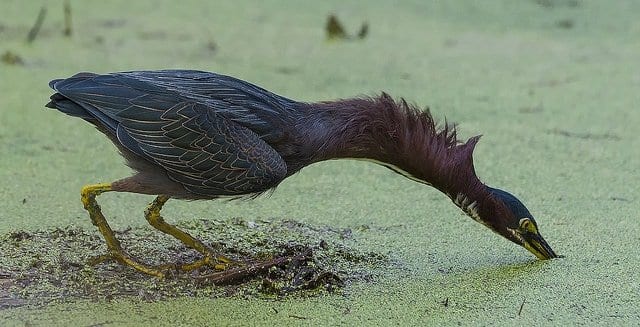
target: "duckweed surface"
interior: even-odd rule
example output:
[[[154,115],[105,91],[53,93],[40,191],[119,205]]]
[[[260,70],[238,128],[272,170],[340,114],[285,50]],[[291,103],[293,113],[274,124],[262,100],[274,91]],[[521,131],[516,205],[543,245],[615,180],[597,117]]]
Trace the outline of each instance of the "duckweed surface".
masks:
[[[39,1],[0,0],[0,322],[1,326],[280,325],[635,325],[640,319],[640,234],[640,140],[638,136],[640,75],[639,2],[586,0],[384,1],[182,1],[156,0],[70,1],[62,0]],[[86,260],[106,249],[78,199],[83,184],[113,181],[131,174],[111,143],[88,124],[43,107],[51,93],[47,82],[83,71],[104,72],[164,68],[198,69],[233,75],[299,101],[316,101],[385,92],[429,108],[435,117],[457,124],[461,140],[483,133],[474,155],[476,172],[485,183],[517,194],[535,216],[544,237],[563,259],[542,261],[464,216],[443,194],[372,163],[346,160],[318,163],[285,180],[272,195],[249,201],[168,202],[162,213],[168,221],[183,227],[234,259],[255,260],[312,252],[310,259],[282,265],[238,283],[220,286],[190,281],[185,274],[161,282],[111,262],[87,267]],[[105,194],[97,198],[108,220],[131,253],[153,264],[194,259],[198,255],[148,226],[141,212],[152,197],[130,194]],[[333,14],[349,37],[327,39],[326,23]],[[46,13],[37,32],[31,32],[43,5]],[[65,12],[70,13],[71,30],[67,30]],[[368,26],[362,38],[355,36],[363,26]]]

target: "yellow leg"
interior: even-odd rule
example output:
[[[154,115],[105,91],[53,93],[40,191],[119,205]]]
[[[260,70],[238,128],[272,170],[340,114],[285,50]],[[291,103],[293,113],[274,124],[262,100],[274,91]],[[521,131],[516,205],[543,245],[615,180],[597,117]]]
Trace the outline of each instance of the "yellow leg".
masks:
[[[152,202],[151,202],[145,211],[145,217],[150,225],[161,231],[174,237],[179,240],[187,246],[195,250],[204,255],[204,258],[191,263],[178,266],[177,268],[184,271],[188,271],[199,268],[206,265],[210,266],[220,270],[225,269],[228,263],[229,265],[233,261],[223,256],[214,256],[205,244],[200,241],[189,234],[170,224],[165,221],[160,214],[160,212],[164,204],[168,201],[169,197],[165,195],[160,195]]]
[[[130,266],[138,271],[161,278],[165,276],[163,270],[156,267],[152,267],[141,263],[135,260],[125,253],[120,243],[115,237],[113,230],[111,229],[102,213],[100,207],[95,200],[96,196],[106,192],[112,191],[111,184],[96,184],[92,185],[87,185],[82,188],[81,197],[84,207],[88,212],[92,222],[99,230],[105,239],[108,249],[108,254],[100,256],[91,261],[95,264],[112,258],[122,264]]]

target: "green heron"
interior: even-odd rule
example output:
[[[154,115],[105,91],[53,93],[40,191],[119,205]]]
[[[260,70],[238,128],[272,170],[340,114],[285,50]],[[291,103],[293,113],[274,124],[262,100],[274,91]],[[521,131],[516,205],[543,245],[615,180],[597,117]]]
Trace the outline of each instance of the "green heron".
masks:
[[[56,91],[47,106],[69,115],[79,117],[94,125],[116,145],[135,174],[111,183],[83,186],[81,199],[91,219],[105,238],[109,250],[103,259],[113,259],[148,274],[163,277],[166,270],[140,263],[125,252],[101,212],[95,198],[101,193],[113,191],[158,195],[145,211],[145,217],[153,227],[176,238],[203,255],[203,259],[176,267],[185,271],[206,265],[222,269],[230,260],[214,254],[204,243],[165,221],[160,215],[161,208],[169,198],[186,199],[204,199],[252,197],[271,189],[307,165],[324,160],[346,158],[371,160],[415,181],[434,187],[445,194],[470,217],[511,241],[524,247],[540,259],[551,259],[557,256],[538,231],[538,225],[529,211],[516,197],[505,191],[487,186],[480,181],[474,170],[472,155],[479,136],[461,142],[457,140],[455,127],[446,125],[438,128],[429,111],[423,111],[403,99],[395,100],[386,93],[373,97],[363,97],[314,103],[297,102],[275,94],[242,80],[214,73],[186,70],[162,70],[125,72],[106,74],[80,73],[66,79],[53,80],[49,85]]]

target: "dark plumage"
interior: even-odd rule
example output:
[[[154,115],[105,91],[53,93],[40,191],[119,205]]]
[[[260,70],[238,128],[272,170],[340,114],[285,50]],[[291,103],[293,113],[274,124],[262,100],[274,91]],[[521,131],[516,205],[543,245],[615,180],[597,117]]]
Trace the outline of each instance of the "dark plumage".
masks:
[[[275,187],[284,179],[310,164],[328,159],[351,158],[372,160],[416,181],[435,187],[447,195],[470,216],[505,237],[525,247],[541,259],[554,258],[555,254],[538,233],[535,221],[524,205],[509,193],[486,186],[476,176],[473,165],[472,154],[479,135],[461,144],[457,139],[455,129],[445,125],[439,130],[429,112],[424,112],[402,100],[396,101],[386,94],[371,98],[367,97],[316,103],[302,103],[279,96],[254,85],[231,77],[208,72],[177,70],[112,73],[104,75],[81,73],[67,79],[54,80],[49,84],[56,92],[47,106],[90,122],[113,141],[137,174],[112,183],[85,187],[82,197],[86,207],[97,207],[89,212],[95,224],[99,212],[94,196],[107,191],[117,191],[161,195],[160,201],[148,209],[147,219],[159,212],[162,205],[169,197],[189,199],[254,196]],[[156,227],[186,242],[191,241],[163,221]],[[123,251],[116,248],[110,245],[110,252]],[[207,249],[200,251],[209,256]]]

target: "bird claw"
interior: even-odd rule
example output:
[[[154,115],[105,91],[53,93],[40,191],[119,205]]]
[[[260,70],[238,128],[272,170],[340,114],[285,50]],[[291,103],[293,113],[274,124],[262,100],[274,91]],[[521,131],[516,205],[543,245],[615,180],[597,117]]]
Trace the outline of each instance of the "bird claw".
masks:
[[[152,266],[144,264],[136,260],[123,251],[111,251],[108,253],[96,256],[89,259],[89,265],[94,266],[109,261],[114,261],[124,265],[129,266],[139,271],[162,279],[166,277],[168,273],[174,273],[179,271],[188,272],[207,266],[219,271],[223,271],[234,265],[240,266],[240,263],[221,255],[216,255],[208,254],[201,259],[188,263],[183,264],[175,263],[164,264]]]
[[[124,265],[129,266],[143,273],[163,279],[165,278],[168,272],[176,271],[177,266],[174,264],[167,264],[152,266],[144,264],[136,260],[123,251],[111,251],[108,253],[96,256],[89,259],[89,265],[94,266],[101,263],[112,260]]]
[[[180,265],[178,269],[182,271],[190,271],[201,268],[205,266],[211,267],[215,270],[222,271],[227,269],[233,265],[238,265],[240,263],[221,255],[214,255],[207,253],[202,259],[186,264]]]

